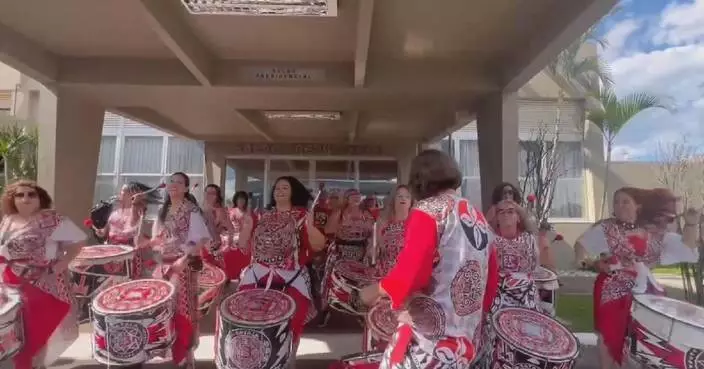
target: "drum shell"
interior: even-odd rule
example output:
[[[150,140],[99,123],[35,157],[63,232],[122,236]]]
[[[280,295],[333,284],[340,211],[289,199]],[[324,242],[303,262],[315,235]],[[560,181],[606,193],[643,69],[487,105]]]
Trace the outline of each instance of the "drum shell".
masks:
[[[340,262],[331,271],[331,277],[330,286],[326,297],[330,307],[336,310],[353,315],[363,315],[367,313],[368,307],[361,301],[360,294],[360,290],[367,285],[374,282],[366,281],[359,281],[344,275],[340,270],[338,266]]]
[[[199,315],[201,318],[208,315],[213,305],[222,293],[227,278],[224,272],[219,268],[210,264],[206,264],[199,275],[198,290],[198,305]],[[221,281],[214,283],[205,283],[200,280],[200,275],[208,269],[217,275],[221,275]]]
[[[79,322],[85,322],[89,320],[90,300],[99,292],[110,287],[129,280],[133,253],[125,256],[120,261],[110,261],[103,264],[73,264],[69,266],[73,291],[78,303],[81,308]]]
[[[222,313],[218,311],[216,327],[215,350],[215,363],[218,369],[260,369],[285,368],[289,361],[293,342],[293,337],[291,329],[291,317],[278,323],[261,326],[235,323],[225,318]],[[244,348],[249,349],[247,357],[243,355],[237,355],[237,351]]]
[[[649,307],[646,302],[636,297],[633,302],[632,312],[631,314],[632,318],[657,337],[678,347],[704,349],[704,327],[699,327],[686,323],[675,318],[663,314]]]
[[[24,340],[23,319],[21,309],[21,302],[17,301],[13,306],[6,310],[0,318],[0,343],[2,350],[0,353],[0,363],[12,358],[19,352],[23,345]]]
[[[377,367],[382,362],[384,351],[374,351],[372,352],[361,353],[348,355],[341,358],[342,367],[345,369],[367,369],[367,367]]]

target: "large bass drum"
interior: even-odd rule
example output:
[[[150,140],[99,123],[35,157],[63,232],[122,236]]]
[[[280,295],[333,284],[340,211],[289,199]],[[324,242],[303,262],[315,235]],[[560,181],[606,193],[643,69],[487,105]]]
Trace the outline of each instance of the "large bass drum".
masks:
[[[227,277],[224,271],[216,266],[209,263],[204,263],[203,268],[198,275],[198,289],[199,287],[198,304],[199,316],[202,318],[208,314],[211,309],[212,304],[218,299],[223,290],[224,285],[227,280]]]
[[[175,337],[174,313],[175,309],[175,287],[169,282],[159,279],[143,279],[123,283],[106,289],[95,297],[92,304],[93,348],[93,358],[101,364],[123,366],[141,364],[155,357],[167,357],[169,349]]]
[[[287,295],[279,291],[268,289],[251,289],[238,292],[224,299],[220,305],[216,322],[215,357],[215,363],[218,369],[275,369],[286,368],[290,358],[293,338],[291,330],[291,321],[296,308],[295,301]]]
[[[509,307],[498,310],[493,316],[491,322],[496,335],[491,369],[511,368],[520,369],[573,369],[580,350],[578,340],[570,330],[555,319],[536,311],[519,307]]]
[[[559,288],[558,278],[557,274],[548,269],[541,266],[532,274],[537,288],[538,289],[540,309],[547,314],[554,317],[556,312],[556,292]]]
[[[377,351],[384,350],[390,341],[398,325],[398,313],[392,310],[390,300],[386,299],[382,299],[374,306],[367,313],[363,337],[363,348],[365,352]]]
[[[361,301],[359,294],[362,288],[379,280],[375,268],[367,266],[361,263],[351,260],[341,260],[334,265],[331,275],[330,287],[327,292],[327,300],[330,307],[341,312],[353,315],[362,315],[366,313],[367,308]]]
[[[634,295],[628,348],[630,359],[639,366],[651,368],[704,369],[704,308],[685,302],[661,296],[643,295]]]
[[[19,291],[13,288],[6,286],[0,286],[0,367],[3,367],[3,363],[7,360],[11,359],[22,347],[24,341],[23,328],[23,323],[21,311],[21,296]]]

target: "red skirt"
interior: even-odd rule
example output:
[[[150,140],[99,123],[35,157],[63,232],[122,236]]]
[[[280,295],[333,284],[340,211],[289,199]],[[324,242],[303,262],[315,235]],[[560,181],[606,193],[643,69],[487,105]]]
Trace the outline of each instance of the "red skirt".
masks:
[[[602,273],[597,276],[594,286],[593,300],[594,304],[594,313],[595,331],[598,332],[612,359],[620,365],[623,360],[624,347],[627,334],[631,319],[630,313],[633,297],[631,292],[632,284],[632,280],[624,273],[608,274]]]
[[[22,296],[21,312],[23,317],[24,343],[22,348],[13,359],[16,369],[31,369],[33,358],[47,346],[49,339],[70,311],[71,305],[46,292],[14,274],[10,267],[6,267],[2,277],[4,282],[9,285],[15,286],[19,289]]]
[[[248,266],[251,262],[251,254],[245,253],[238,248],[227,248],[222,255],[224,263],[223,269],[227,275],[228,279],[233,280],[240,279],[240,275],[243,269]]]
[[[183,272],[172,275],[170,279],[176,288],[176,310],[174,315],[174,319],[176,336],[171,348],[173,362],[177,365],[181,365],[186,362],[192,349],[196,346],[198,331],[197,323],[198,319],[197,310],[198,293],[197,278],[197,273],[192,271],[187,266]],[[154,274],[154,278],[163,278],[163,271],[158,267]]]

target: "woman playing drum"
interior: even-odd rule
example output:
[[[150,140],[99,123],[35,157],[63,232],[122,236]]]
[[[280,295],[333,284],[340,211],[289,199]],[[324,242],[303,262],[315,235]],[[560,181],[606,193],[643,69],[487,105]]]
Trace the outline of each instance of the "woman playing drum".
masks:
[[[23,296],[22,314],[24,318],[24,346],[14,358],[15,369],[30,369],[34,367],[49,367],[78,337],[77,306],[71,291],[67,267],[83,246],[87,235],[70,220],[51,210],[52,200],[46,191],[32,181],[21,180],[6,187],[2,197],[2,210],[4,217],[0,226],[0,258],[6,265],[1,276],[3,284],[17,286]]]
[[[242,231],[248,223],[247,229],[253,229],[253,217],[249,208],[249,197],[245,191],[237,191],[232,198],[233,208],[229,209],[228,216],[230,223],[233,227],[231,233],[230,243],[225,246],[223,250],[223,259],[224,263],[223,267],[229,280],[238,280],[243,269],[251,263],[251,248],[249,244],[250,235],[243,235]],[[241,238],[244,242],[240,242]]]
[[[310,277],[305,266],[312,252],[319,251],[325,247],[325,237],[314,225],[313,212],[308,212],[306,208],[310,199],[310,194],[300,181],[293,177],[285,176],[277,179],[272,189],[272,202],[269,209],[262,213],[253,231],[252,246],[252,264],[243,271],[240,290],[267,287],[282,290],[296,301],[296,310],[292,320],[292,327],[294,343],[293,354],[295,354],[304,325],[316,315],[311,293]],[[246,225],[242,231],[249,235],[251,231]]]
[[[595,330],[599,333],[602,368],[608,369],[622,364],[625,339],[628,327],[633,294],[648,293],[663,294],[663,289],[657,285],[650,269],[657,265],[667,265],[682,262],[697,262],[698,254],[694,246],[700,214],[690,209],[684,214],[685,222],[682,236],[666,230],[675,219],[676,198],[667,190],[646,190],[634,188],[622,188],[615,192],[613,201],[614,217],[603,220],[588,230],[580,237],[575,246],[576,258],[583,264],[587,256],[595,258],[594,267],[601,272],[594,283],[594,298]]]
[[[380,225],[377,229],[378,250],[373,251],[377,253],[376,266],[377,272],[379,276],[384,276],[391,270],[396,263],[399,254],[403,245],[403,237],[405,228],[405,224],[412,202],[410,191],[406,185],[398,185],[391,195],[390,200],[381,216]]]
[[[188,191],[190,183],[189,177],[185,173],[177,172],[171,175],[164,204],[159,211],[157,220],[154,224],[150,244],[160,256],[162,263],[155,272],[155,277],[169,279],[176,287],[176,298],[177,304],[175,318],[177,336],[172,348],[172,358],[176,365],[193,368],[194,360],[192,351],[198,344],[198,326],[197,299],[198,295],[197,276],[202,266],[200,251],[211,238],[208,228],[194,197]]]
[[[149,202],[158,202],[158,197],[155,192],[151,192],[146,195],[141,195],[149,191],[149,187],[137,182],[131,182],[124,185],[120,191],[117,202],[118,207],[112,211],[104,228],[95,230],[98,237],[107,239],[107,244],[118,245],[127,245],[134,246],[134,241],[141,224]],[[142,276],[144,256],[140,250],[134,254],[134,258],[132,262],[132,276],[136,278]]]
[[[234,228],[223,205],[223,198],[221,188],[214,184],[210,184],[205,187],[205,199],[203,209],[204,217],[212,238],[209,247],[202,250],[204,260],[219,267],[224,268],[224,263],[223,252],[225,248],[232,244],[232,240]]]
[[[404,244],[395,266],[380,283],[368,286],[362,292],[362,299],[369,305],[384,296],[390,298],[393,309],[405,309],[399,316],[400,324],[385,352],[380,369],[436,368],[443,369],[466,367],[475,360],[475,348],[479,343],[486,309],[496,284],[496,270],[490,246],[493,235],[482,213],[474,209],[469,201],[458,196],[454,190],[461,185],[461,174],[455,162],[446,154],[437,150],[426,150],[418,155],[411,164],[409,188],[417,201],[408,217]],[[424,296],[416,295],[422,291],[428,295]]]

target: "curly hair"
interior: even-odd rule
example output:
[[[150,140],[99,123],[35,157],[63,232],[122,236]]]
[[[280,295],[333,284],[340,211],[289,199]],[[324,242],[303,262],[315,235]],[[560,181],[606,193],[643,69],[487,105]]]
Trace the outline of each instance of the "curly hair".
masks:
[[[25,187],[33,189],[37,194],[39,201],[39,209],[47,209],[51,208],[53,204],[53,200],[46,190],[39,186],[35,181],[29,180],[19,180],[5,187],[2,197],[2,202],[1,206],[2,214],[5,215],[16,214],[18,210],[15,204],[15,198],[18,188]]]
[[[451,190],[455,190],[461,186],[462,182],[462,174],[458,167],[457,163],[447,154],[439,150],[429,149],[421,152],[412,160],[408,185],[415,200],[422,200],[439,194],[444,191]]]
[[[504,187],[511,187],[512,193],[513,201],[522,206],[523,199],[522,201],[522,195],[520,190],[516,186],[508,182],[504,182],[493,188],[492,195],[491,194],[492,205],[496,205],[503,200],[504,192]]]
[[[302,183],[296,178],[292,176],[281,176],[274,181],[274,184],[271,189],[270,196],[271,201],[268,207],[270,209],[276,209],[276,202],[274,196],[274,192],[277,184],[281,181],[285,181],[289,183],[291,192],[291,206],[296,207],[301,207],[306,208],[309,202],[313,199],[310,193]]]

